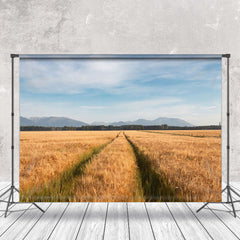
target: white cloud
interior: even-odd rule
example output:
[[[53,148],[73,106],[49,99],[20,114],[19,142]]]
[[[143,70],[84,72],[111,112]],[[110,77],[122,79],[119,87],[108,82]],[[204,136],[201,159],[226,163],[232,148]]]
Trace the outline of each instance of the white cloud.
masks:
[[[80,109],[105,109],[109,107],[104,106],[81,106],[81,105],[77,107]]]
[[[122,85],[122,83],[128,80],[129,70],[125,62],[114,61],[104,60],[88,60],[83,62],[75,60],[74,61],[62,60],[58,60],[54,62],[49,61],[43,62],[43,60],[35,61],[23,60],[20,66],[20,75],[23,80],[24,78],[25,85],[28,90],[33,92],[52,93],[75,93],[82,92],[88,88],[97,88],[102,89],[107,88],[111,88]],[[91,61],[91,64],[88,62]]]
[[[209,110],[216,109],[218,107],[216,106],[202,106],[201,109],[205,110]]]
[[[26,91],[41,93],[66,93],[71,94],[83,92],[88,89],[103,89],[107,91],[113,91],[117,94],[119,91],[118,87],[127,88],[132,86],[133,88],[136,81],[144,82],[148,82],[154,79],[168,79],[169,81],[172,79],[182,78],[186,81],[210,81],[215,82],[221,78],[221,71],[216,75],[216,70],[208,71],[204,68],[209,65],[209,61],[204,62],[200,62],[196,60],[192,61],[183,60],[185,61],[170,60],[166,61],[156,60],[139,61],[139,60],[100,59],[96,60],[92,59],[78,60],[28,60],[21,60],[20,67],[20,75],[21,79],[24,79],[24,86]],[[138,89],[141,89],[138,84]]]
[[[83,61],[75,60],[21,60],[20,65],[20,69],[21,87],[24,91],[36,94],[41,93],[47,93],[54,94],[58,93],[65,94],[64,102],[59,102],[53,97],[53,101],[45,102],[33,97],[25,98],[21,97],[21,111],[26,117],[35,116],[65,116],[87,122],[98,121],[104,121],[135,120],[138,118],[153,119],[164,116],[181,118],[194,124],[207,124],[221,116],[218,112],[219,107],[214,106],[215,102],[208,102],[206,106],[199,104],[193,104],[191,100],[184,98],[193,89],[198,89],[198,86],[203,86],[213,82],[219,84],[222,72],[214,68],[208,72],[209,62],[193,62],[184,60],[183,62],[174,60],[168,61],[163,61],[153,60],[144,62],[137,60],[97,60],[89,59]],[[111,93],[112,101],[116,100],[114,95],[118,95],[118,101],[114,102],[109,101],[109,104],[104,100],[93,98],[93,101],[89,102],[81,98],[81,102],[77,102],[72,100],[66,100],[68,95],[78,93],[87,93],[89,99],[91,100],[89,96],[94,93],[93,89],[98,91]],[[150,83],[154,79],[164,79],[166,84],[156,90],[155,86]],[[176,80],[177,84],[168,85],[172,79]],[[206,115],[206,113],[211,114],[212,110],[215,115]],[[181,81],[177,82],[178,77]]]
[[[165,97],[161,98],[156,98],[144,100],[134,101],[130,101],[121,103],[116,105],[115,107],[125,109],[138,109],[153,108],[157,108],[155,107],[170,105],[178,103],[182,101],[180,98],[172,97]]]

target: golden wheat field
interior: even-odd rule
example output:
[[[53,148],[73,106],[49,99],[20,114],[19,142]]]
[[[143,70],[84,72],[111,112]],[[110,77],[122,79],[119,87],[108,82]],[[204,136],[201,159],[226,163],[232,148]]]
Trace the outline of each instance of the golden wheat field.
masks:
[[[184,136],[204,137],[216,137],[221,138],[221,130],[167,130],[163,131],[159,130],[158,131],[154,130],[153,131],[149,131],[149,132],[153,132],[165,134],[179,135]]]
[[[20,135],[20,201],[108,201],[203,201],[221,201],[221,130],[165,130],[163,131],[50,131],[28,132],[22,131]]]
[[[43,184],[53,178],[64,170],[64,169],[72,167],[78,160],[80,155],[92,150],[92,148],[101,146],[109,141],[116,136],[118,132],[105,132],[103,135],[102,132],[88,132],[66,131],[60,131],[26,132],[22,131],[20,134],[20,178],[21,190],[25,190],[32,187],[34,185],[38,186]]]
[[[122,132],[121,132],[118,137],[93,159],[91,164],[86,167],[86,171],[84,175],[80,177],[77,181],[79,186],[76,193],[76,200],[85,201],[118,201],[122,202],[131,201],[143,201],[143,199],[139,178],[139,174],[137,170],[137,166],[135,156],[133,151],[131,147],[125,138]]]
[[[164,134],[161,134],[149,132],[138,132],[136,131],[127,133],[130,139],[147,158],[156,172],[165,177],[168,185],[172,188],[174,200],[185,201],[221,201],[221,138],[213,138],[212,135],[220,134],[218,129],[215,134],[213,130],[210,133],[202,131],[197,133],[206,137],[200,138],[191,136],[197,132],[183,131],[184,134],[188,134],[190,136],[181,136],[179,131],[171,131],[170,135],[168,131]]]

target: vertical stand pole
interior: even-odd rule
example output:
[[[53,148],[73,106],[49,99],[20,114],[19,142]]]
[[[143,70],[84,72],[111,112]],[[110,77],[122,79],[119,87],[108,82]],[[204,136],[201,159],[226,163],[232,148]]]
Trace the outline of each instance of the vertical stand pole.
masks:
[[[229,92],[230,88],[229,86],[230,82],[229,75],[230,70],[229,67],[230,64],[229,63],[230,54],[225,54],[221,56],[227,58],[227,183],[226,187],[222,190],[222,193],[226,191],[227,195],[227,204],[231,204],[232,208],[232,211],[234,215],[234,217],[236,217],[236,213],[232,196],[232,192],[239,197],[240,197],[240,193],[239,195],[230,185],[230,96]],[[207,202],[200,208],[195,212],[198,212],[203,209],[203,208],[209,204],[209,202]]]
[[[230,103],[229,98],[229,60],[230,56],[228,56],[227,59],[227,186],[231,185],[230,184],[229,172],[230,170],[230,163],[229,159],[230,155],[230,130],[229,132],[230,124],[230,112],[229,107]],[[227,191],[227,202],[229,202],[229,200],[230,196],[229,191]]]
[[[14,181],[14,57],[16,56],[11,54],[11,91],[11,186],[10,193],[5,212],[5,216],[6,218],[9,207],[14,201],[14,188],[15,190]]]
[[[5,212],[5,216],[6,218],[10,205],[16,203],[20,203],[18,202],[14,202],[14,191],[18,192],[19,194],[19,190],[15,187],[14,182],[14,59],[15,57],[19,57],[20,56],[16,54],[12,54],[10,55],[11,57],[11,187],[4,192],[4,193],[0,195],[0,198],[6,194],[6,193],[10,192],[9,198],[8,199],[6,208]],[[36,203],[33,203],[33,205],[43,212],[45,211],[39,207]]]
[[[12,130],[11,143],[11,172],[12,170],[11,177],[11,186],[13,189],[14,185],[14,57],[11,58],[12,72],[12,100],[11,115],[11,119],[12,121],[11,126]],[[12,202],[14,202],[14,194],[12,194]]]

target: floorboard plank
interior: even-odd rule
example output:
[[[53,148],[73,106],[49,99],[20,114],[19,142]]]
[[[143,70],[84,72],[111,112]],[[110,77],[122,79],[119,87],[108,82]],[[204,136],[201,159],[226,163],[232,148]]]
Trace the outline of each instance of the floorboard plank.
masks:
[[[238,239],[226,226],[222,221],[217,218],[215,214],[211,211],[209,211],[209,208],[204,209],[197,213],[196,212],[202,205],[202,203],[187,203],[187,204],[191,209],[195,215],[207,230],[214,239],[225,239],[234,240]],[[227,213],[223,212],[222,212],[224,216]],[[218,205],[220,204],[216,204],[214,205]]]
[[[137,240],[143,240],[147,239],[149,240],[154,239],[154,234],[152,231],[150,223],[148,219],[147,213],[145,208],[144,203],[128,203],[129,222],[130,230],[130,239],[132,240],[136,239]]]
[[[129,239],[128,219],[127,218],[127,208],[126,203],[122,203],[118,202],[120,203],[109,203],[108,213],[107,217],[105,233],[104,238],[106,240],[122,240]]]
[[[32,227],[43,215],[43,213],[33,205],[13,224],[12,224],[10,228],[5,232],[3,236],[5,239],[12,240],[19,240],[23,239],[28,232]],[[39,203],[38,205],[43,209],[47,209],[49,207],[50,203]]]
[[[77,234],[84,215],[87,205],[87,203],[70,203],[67,209],[61,219],[52,233],[49,239],[53,240],[54,239],[61,239],[68,240],[76,239]]]
[[[206,230],[199,222],[189,209],[185,204],[186,203],[178,203],[174,202],[176,203],[166,203],[169,208],[181,230],[183,234],[186,239],[202,239],[200,240],[207,239],[212,239],[212,238]]]
[[[168,240],[177,239],[184,239],[182,234],[175,222],[168,208],[165,203],[146,203],[146,207],[152,224],[156,239],[170,239]]]
[[[92,202],[94,203],[90,203],[83,222],[79,231],[76,239],[83,240],[87,240],[92,239],[90,240],[100,239],[102,240],[103,236],[104,227],[107,207],[107,203],[98,203]]]
[[[6,218],[4,216],[0,217],[0,237],[6,232],[8,228],[9,228],[24,214],[27,209],[31,207],[31,204],[15,204],[17,205],[12,205],[8,214]]]
[[[235,218],[228,212],[232,209],[230,204],[209,204],[209,207],[196,214],[195,210],[202,205],[199,203],[146,203],[146,209],[144,203],[109,203],[108,208],[108,212],[106,220],[107,203],[90,203],[88,208],[86,203],[71,203],[66,209],[67,203],[54,203],[41,218],[41,212],[32,205],[31,210],[24,212],[31,204],[22,204],[12,205],[10,215],[6,218],[0,217],[0,236],[3,234],[1,239],[23,239],[24,235],[28,239],[52,239],[76,239],[102,239],[104,234],[104,239],[130,239],[135,239],[139,240],[144,239],[181,239],[212,239],[239,239],[240,233],[240,203],[235,203],[235,207],[239,216]],[[9,187],[9,183],[4,183],[0,182],[0,194]],[[230,184],[236,191],[240,193],[240,182],[234,182]],[[5,209],[0,202],[1,216]],[[239,200],[235,195],[234,200]],[[226,193],[222,195],[225,197]]]
[[[232,231],[239,239],[240,235],[240,220],[239,215],[236,219],[233,215],[232,212],[232,210],[228,204],[209,204],[208,207],[203,211],[211,211],[224,223],[226,227],[228,227],[230,231]],[[235,206],[239,213],[240,209],[240,203],[236,203]]]
[[[33,240],[31,239],[37,240],[41,240],[48,239],[48,238],[55,226],[58,222],[64,211],[68,205],[67,203],[53,203],[47,210],[41,218],[33,227],[27,234],[25,238],[23,239]]]

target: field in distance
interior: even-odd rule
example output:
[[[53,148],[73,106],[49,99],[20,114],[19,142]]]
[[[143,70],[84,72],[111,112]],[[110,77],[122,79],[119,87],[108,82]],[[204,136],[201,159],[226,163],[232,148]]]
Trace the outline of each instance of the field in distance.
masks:
[[[159,130],[153,130],[148,132],[157,132],[165,134],[169,134],[176,135],[185,136],[202,137],[216,137],[221,138],[221,130],[163,130],[165,131]]]
[[[20,200],[25,202],[32,201],[140,201],[221,201],[221,130],[171,130],[157,131],[57,131],[20,132]]]

